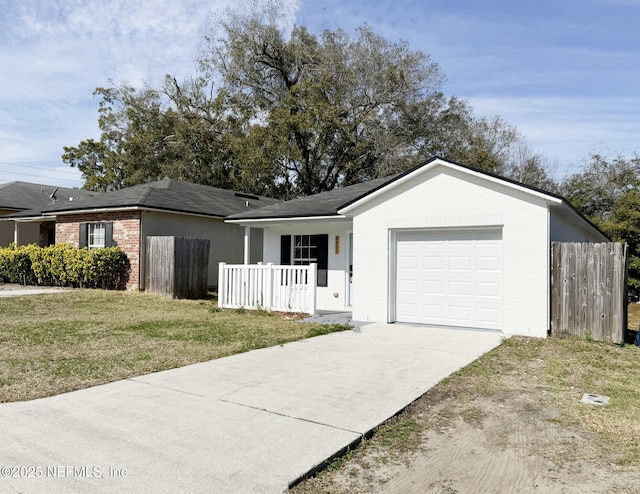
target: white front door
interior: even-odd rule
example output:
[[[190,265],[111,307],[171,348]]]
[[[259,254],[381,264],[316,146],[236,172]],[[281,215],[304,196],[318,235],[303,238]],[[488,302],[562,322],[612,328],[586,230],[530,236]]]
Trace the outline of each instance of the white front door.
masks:
[[[396,237],[396,321],[401,322],[492,329],[502,329],[502,235],[500,230],[451,230],[447,231],[431,231],[399,232]]]

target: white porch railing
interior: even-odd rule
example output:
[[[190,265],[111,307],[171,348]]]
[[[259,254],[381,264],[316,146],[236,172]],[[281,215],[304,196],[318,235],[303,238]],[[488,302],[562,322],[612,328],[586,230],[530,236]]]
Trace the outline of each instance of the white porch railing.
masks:
[[[218,300],[218,306],[222,308],[231,308],[262,309],[270,311],[297,312],[315,314],[316,306],[316,291],[317,265],[313,264],[306,266],[289,266],[268,264],[248,265],[232,265],[220,262],[219,267]]]

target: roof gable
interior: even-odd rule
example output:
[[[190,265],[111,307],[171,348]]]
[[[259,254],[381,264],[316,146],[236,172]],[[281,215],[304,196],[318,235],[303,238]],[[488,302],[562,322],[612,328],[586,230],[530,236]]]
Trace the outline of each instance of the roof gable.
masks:
[[[505,186],[536,197],[542,199],[551,204],[559,204],[563,202],[562,198],[537,188],[512,180],[464,165],[434,157],[428,161],[392,178],[381,187],[362,197],[356,199],[343,206],[337,213],[348,214],[352,212],[357,208],[367,203],[373,199],[394,189],[402,184],[415,179],[431,170],[438,167],[442,167],[455,170],[465,174]]]
[[[240,223],[254,221],[317,218],[333,217],[338,218],[350,216],[356,209],[377,197],[439,166],[451,169],[510,188],[544,201],[551,207],[565,209],[568,215],[597,231],[606,239],[606,236],[561,196],[543,190],[517,181],[434,156],[427,161],[402,173],[330,191],[285,202],[257,210],[229,216],[224,220]]]
[[[274,219],[285,219],[348,215],[352,211],[377,196],[391,190],[401,184],[413,179],[431,169],[438,166],[444,166],[462,171],[491,181],[500,183],[543,198],[553,203],[562,203],[562,198],[533,187],[463,165],[435,157],[405,172],[334,190],[292,200],[273,206],[263,208],[259,210],[233,215],[225,219],[232,221],[244,221]]]

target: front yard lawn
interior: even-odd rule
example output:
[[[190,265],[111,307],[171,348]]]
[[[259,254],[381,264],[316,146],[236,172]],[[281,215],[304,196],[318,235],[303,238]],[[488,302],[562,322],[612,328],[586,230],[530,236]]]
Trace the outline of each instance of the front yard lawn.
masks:
[[[140,292],[119,292],[95,290],[74,290],[67,293],[0,298],[0,403],[27,400],[53,395],[130,377],[213,359],[260,348],[277,345],[325,333],[347,329],[343,326],[324,326],[299,322],[263,312],[221,310],[211,301],[172,300]]]

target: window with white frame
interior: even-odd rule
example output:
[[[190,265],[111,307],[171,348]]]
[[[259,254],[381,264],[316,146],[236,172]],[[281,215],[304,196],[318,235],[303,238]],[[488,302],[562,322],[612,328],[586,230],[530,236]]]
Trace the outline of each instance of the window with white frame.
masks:
[[[89,249],[105,248],[106,231],[105,223],[89,223],[88,226],[88,240],[87,245]]]
[[[80,223],[79,241],[79,245],[81,248],[86,247],[90,249],[94,249],[108,247],[115,245],[113,241],[113,222],[96,222],[92,223]]]

